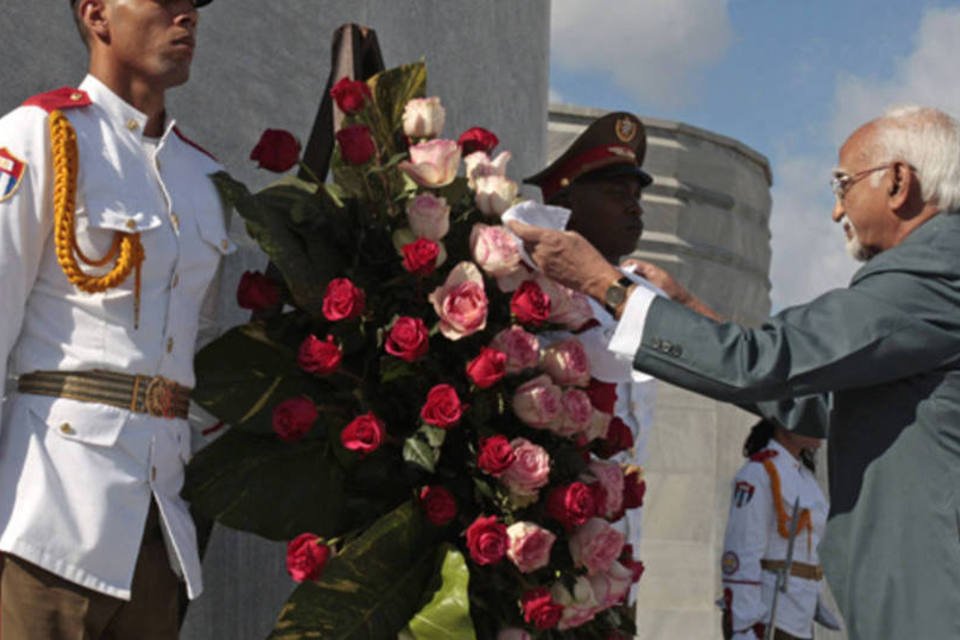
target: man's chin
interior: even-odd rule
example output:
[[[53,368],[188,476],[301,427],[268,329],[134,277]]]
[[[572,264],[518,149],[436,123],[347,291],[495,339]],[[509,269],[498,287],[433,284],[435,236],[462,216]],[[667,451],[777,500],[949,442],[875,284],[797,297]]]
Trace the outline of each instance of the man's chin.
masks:
[[[854,237],[848,238],[846,244],[846,249],[849,255],[855,260],[859,262],[865,262],[869,260],[879,253],[878,251],[863,245],[855,235]]]

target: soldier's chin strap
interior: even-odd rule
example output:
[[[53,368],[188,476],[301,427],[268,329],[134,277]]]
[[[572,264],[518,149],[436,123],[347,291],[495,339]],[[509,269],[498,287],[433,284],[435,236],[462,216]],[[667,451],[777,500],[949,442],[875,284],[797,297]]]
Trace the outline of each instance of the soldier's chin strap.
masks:
[[[49,121],[54,176],[53,195],[54,217],[54,238],[57,260],[71,284],[87,293],[99,293],[118,286],[124,282],[131,272],[135,270],[134,303],[134,328],[138,328],[139,320],[141,283],[141,269],[145,256],[139,233],[115,232],[113,242],[107,253],[99,259],[88,258],[79,248],[76,237],[76,198],[79,164],[76,133],[66,116],[59,109],[50,112]],[[103,267],[116,258],[115,264],[106,274],[95,276],[85,273],[79,263],[94,267]]]

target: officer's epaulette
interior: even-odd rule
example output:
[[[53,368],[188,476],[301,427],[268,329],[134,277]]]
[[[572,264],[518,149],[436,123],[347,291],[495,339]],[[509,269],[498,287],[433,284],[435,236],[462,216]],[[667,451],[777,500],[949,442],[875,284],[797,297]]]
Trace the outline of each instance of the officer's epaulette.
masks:
[[[210,158],[219,164],[219,160],[211,153],[189,138],[175,125],[173,128],[175,134],[184,142]]]
[[[754,462],[762,462],[765,460],[773,458],[777,456],[778,452],[774,450],[770,449],[766,449],[758,452],[750,456],[750,460]]]
[[[89,106],[92,102],[89,96],[86,92],[79,89],[68,87],[62,87],[62,88],[36,95],[26,100],[22,106],[36,106],[41,108],[48,112]]]

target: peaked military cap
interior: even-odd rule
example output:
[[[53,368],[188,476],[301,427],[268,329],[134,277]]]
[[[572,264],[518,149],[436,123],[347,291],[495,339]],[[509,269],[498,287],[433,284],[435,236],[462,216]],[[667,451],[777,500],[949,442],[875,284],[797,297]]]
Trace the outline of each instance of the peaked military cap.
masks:
[[[193,3],[196,8],[202,7],[212,2],[214,0],[193,0]],[[71,7],[76,3],[76,0],[69,0]]]
[[[622,175],[632,175],[638,178],[642,187],[649,186],[653,180],[651,176],[640,168],[646,152],[646,136],[644,126],[637,117],[627,112],[613,112],[597,119],[584,130],[563,154],[547,167],[535,175],[525,178],[523,182],[539,186],[546,202],[576,180],[588,174],[592,177],[612,177]]]

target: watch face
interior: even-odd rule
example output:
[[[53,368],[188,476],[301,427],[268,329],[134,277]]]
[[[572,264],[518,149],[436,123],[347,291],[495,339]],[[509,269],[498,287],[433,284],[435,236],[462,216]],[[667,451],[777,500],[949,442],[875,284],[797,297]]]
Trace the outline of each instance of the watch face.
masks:
[[[622,286],[618,284],[613,284],[605,291],[605,304],[610,307],[615,307],[621,304],[625,298],[626,289]]]

